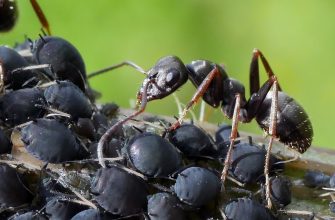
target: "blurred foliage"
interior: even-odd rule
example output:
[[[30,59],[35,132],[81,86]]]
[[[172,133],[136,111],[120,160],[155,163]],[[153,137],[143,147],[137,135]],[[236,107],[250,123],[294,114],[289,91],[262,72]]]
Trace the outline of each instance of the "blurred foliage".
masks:
[[[149,0],[145,1],[131,0],[68,1],[62,0],[52,1],[38,0],[49,20],[53,34],[67,39],[77,47],[84,58],[88,72],[130,59],[147,70],[161,57],[170,54],[178,55],[185,63],[202,58],[225,64],[230,76],[239,80],[246,86],[247,96],[249,96],[249,67],[252,50],[256,47],[262,50],[278,77],[282,88],[302,105],[309,115],[313,124],[315,136],[313,144],[318,146],[335,147],[331,138],[333,134],[331,127],[335,122],[334,115],[334,82],[333,64],[335,56],[335,0],[316,1],[296,0],[271,1],[260,0],[248,1],[208,0],[173,0],[165,1]],[[123,107],[129,107],[143,79],[142,75],[127,67],[125,67],[91,80],[91,85],[103,94],[101,102],[114,101]],[[19,0],[20,18],[13,32],[0,35],[0,44],[13,44],[24,40],[24,35],[37,39],[40,29],[40,25],[32,9],[28,0]],[[165,115],[177,115],[177,107],[172,96],[165,99],[149,103],[147,111]],[[195,88],[188,82],[177,94],[184,104],[191,98]],[[229,122],[219,111],[207,107],[208,120],[215,123]],[[255,122],[248,125],[240,125],[241,129],[247,130],[260,134],[262,133]],[[262,68],[261,79],[265,82],[266,76]]]

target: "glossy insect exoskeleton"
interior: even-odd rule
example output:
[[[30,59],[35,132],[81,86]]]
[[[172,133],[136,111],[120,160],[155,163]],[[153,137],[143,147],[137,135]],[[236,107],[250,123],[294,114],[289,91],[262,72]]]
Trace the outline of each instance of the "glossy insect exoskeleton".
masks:
[[[102,106],[100,112],[109,118],[112,118],[116,116],[119,110],[119,106],[117,104],[113,103],[107,103],[103,105]]]
[[[225,208],[224,213],[227,218],[227,220],[261,220],[259,219],[266,220],[274,220],[276,219],[264,206],[257,202],[251,199],[247,198],[240,198],[232,201],[225,206]]]
[[[31,212],[27,212],[23,214],[19,214],[19,215],[17,214],[9,218],[9,220],[48,220],[49,218],[43,214],[36,211],[29,211]]]
[[[79,136],[87,138],[91,140],[92,141],[96,140],[97,134],[96,136],[96,131],[92,120],[89,118],[78,118],[77,122],[75,123],[74,128],[75,131]]]
[[[34,46],[32,50],[33,56],[34,61],[38,64],[47,64],[51,65],[53,71],[52,72],[58,80],[68,80],[78,86],[82,91],[86,92],[86,74],[85,65],[83,60],[80,54],[76,48],[70,43],[64,39],[57,37],[48,36],[44,36],[34,42]]]
[[[186,214],[182,207],[179,200],[174,195],[167,193],[157,193],[149,197],[148,204],[148,214],[151,220],[165,220],[176,219],[180,220],[187,219]]]
[[[28,88],[12,91],[0,97],[0,118],[5,124],[9,126],[13,126],[24,123],[31,120],[42,117],[45,113],[45,109],[38,107],[46,104],[42,91],[37,88]]]
[[[124,148],[124,152],[129,159],[132,165],[140,172],[147,176],[152,177],[165,177],[173,173],[179,169],[181,165],[181,157],[179,153],[174,146],[165,139],[160,136],[153,133],[143,133],[133,137],[130,141],[128,145]]]
[[[91,191],[94,195],[94,200],[96,200],[99,205],[107,211],[115,215],[126,216],[142,213],[147,209],[147,201],[148,191],[146,183],[144,180],[120,168],[116,167],[109,168],[100,168],[96,173],[92,184]]]
[[[49,219],[51,220],[66,219],[70,219],[78,213],[88,208],[84,205],[67,199],[65,198],[59,198],[55,197],[49,201],[46,205],[45,210],[46,214],[49,215]]]
[[[85,95],[76,85],[69,81],[60,81],[46,88],[44,92],[44,96],[46,100],[50,107],[61,111],[70,114],[72,118],[76,119],[81,118],[90,118],[92,114],[92,108],[91,104],[88,99]]]
[[[276,176],[270,178],[270,192],[271,200],[273,203],[277,208],[282,208],[290,204],[292,199],[291,186],[292,185],[289,179],[283,176]]]
[[[16,4],[16,0],[0,0],[0,32],[5,32],[9,31],[14,27],[18,17],[18,9]],[[40,22],[44,29],[46,29],[50,35],[50,31],[48,22],[42,10],[36,0],[30,0],[30,2]]]
[[[179,149],[182,153],[188,157],[213,157],[216,155],[217,151],[216,147],[212,139],[205,131],[198,127],[192,124],[183,124],[178,128],[172,131],[168,134],[169,141]]]
[[[121,140],[114,138],[112,139],[111,139],[107,146],[104,149],[104,155],[108,158],[115,158],[120,156],[121,154],[121,150],[124,144]],[[92,142],[89,147],[89,149],[88,149],[91,154],[91,158],[97,159],[97,147],[98,143],[96,142]]]
[[[230,136],[232,131],[232,127],[231,125],[223,124],[219,126],[219,127],[215,133],[215,142],[218,147],[219,152],[220,151],[228,151],[226,150],[229,146],[230,142]],[[236,140],[234,143],[237,144],[241,141]],[[237,133],[237,137],[240,137],[239,133]]]
[[[5,133],[1,128],[0,131],[0,154],[4,154],[9,153],[11,152],[12,146],[9,139]]]
[[[29,124],[22,128],[21,133],[21,138],[28,152],[38,159],[46,162],[53,163],[60,163],[68,161],[83,159],[88,153],[84,151],[83,147],[79,144],[76,138],[72,132],[62,123],[57,120],[53,119],[37,119]]]
[[[200,207],[214,200],[218,195],[220,191],[221,187],[221,183],[219,177],[211,171],[205,168],[199,167],[189,167],[178,174],[175,185],[173,187],[174,191],[179,199],[181,201],[191,206],[196,207]]]
[[[251,143],[240,142],[240,143],[235,145],[235,147],[232,152],[231,165],[229,169],[229,173],[235,178],[239,181],[243,183],[254,183],[258,181],[264,181],[264,166],[265,160],[266,150],[259,147]],[[269,169],[272,171],[283,168],[281,165],[275,166],[274,164],[279,161],[276,157],[271,156],[270,161],[270,165]],[[224,154],[219,155],[219,160],[221,157],[222,161],[226,157],[225,150],[220,151]]]
[[[308,187],[317,187],[315,188],[327,187],[329,186],[330,178],[328,175],[320,171],[314,171],[310,170],[306,172],[304,176],[304,184]]]
[[[102,212],[98,210],[94,209],[88,209],[83,211],[82,211],[77,214],[70,219],[73,220],[106,220],[113,219],[116,217],[106,212]]]
[[[18,12],[17,8],[16,1],[12,0],[0,0],[0,32],[5,32],[11,30],[14,26],[16,22],[18,16]]]
[[[0,164],[0,203],[1,207],[9,208],[10,207],[18,207],[24,205],[30,204],[33,198],[32,194],[28,190],[26,182],[20,174],[13,168],[5,164]]]
[[[31,87],[37,84],[37,79],[33,78],[37,75],[30,70],[21,71],[18,69],[29,66],[29,63],[17,52],[15,50],[5,46],[0,46],[0,85],[1,93],[4,88],[8,89],[12,89],[16,90],[25,87]]]

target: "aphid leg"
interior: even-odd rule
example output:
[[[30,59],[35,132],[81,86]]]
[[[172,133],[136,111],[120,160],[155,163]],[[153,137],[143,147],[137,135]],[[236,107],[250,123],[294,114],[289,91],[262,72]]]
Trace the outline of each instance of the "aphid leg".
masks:
[[[127,117],[121,120],[116,123],[105,132],[100,139],[98,143],[97,150],[97,154],[99,162],[100,165],[105,168],[106,166],[105,161],[103,157],[103,149],[105,145],[106,144],[107,144],[112,136],[119,126],[120,126],[129,120],[135,117],[140,114],[145,110],[147,103],[147,90],[148,86],[154,79],[150,80],[148,80],[144,87],[144,91],[142,95],[141,96],[141,105],[139,109],[138,110]]]
[[[40,22],[45,30],[47,31],[48,35],[51,35],[50,27],[47,19],[41,8],[36,0],[30,0],[30,2]]]
[[[179,118],[177,122],[170,126],[169,131],[175,130],[177,128],[181,125],[187,113],[194,104],[196,104],[203,95],[207,90],[210,84],[215,77],[220,76],[220,73],[217,67],[209,73],[197,89],[196,93],[194,95],[189,103],[187,104]]]
[[[265,161],[264,173],[266,182],[265,181],[266,188],[266,192],[267,208],[271,209],[272,208],[272,204],[270,196],[270,179],[269,175],[270,157],[273,141],[276,136],[277,119],[278,101],[278,84],[276,78],[273,84],[272,99],[270,114],[270,119],[269,130],[268,132],[270,136],[270,138],[267,150]]]
[[[131,61],[125,61],[120,63],[103,69],[90,73],[87,77],[88,79],[96,76],[109,71],[125,66],[129,66],[144,74],[147,74],[145,70],[136,64]]]
[[[224,163],[224,167],[221,176],[222,183],[223,187],[228,174],[228,170],[230,166],[232,152],[234,145],[235,140],[237,137],[238,125],[240,109],[240,94],[236,94],[235,104],[232,122],[232,128],[230,138],[230,144]]]

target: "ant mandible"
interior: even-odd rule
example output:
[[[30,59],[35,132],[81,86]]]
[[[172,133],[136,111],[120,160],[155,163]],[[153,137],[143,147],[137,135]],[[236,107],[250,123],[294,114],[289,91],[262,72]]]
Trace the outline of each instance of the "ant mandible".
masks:
[[[7,32],[11,30],[14,27],[18,17],[18,12],[16,2],[15,0],[0,0],[0,32]],[[51,35],[51,33],[49,25],[45,15],[44,14],[41,8],[36,0],[30,0],[30,2],[43,28],[47,31],[48,35]]]
[[[90,78],[107,71],[126,65],[133,67],[146,75],[141,87],[137,94],[137,100],[140,105],[137,111],[112,126],[106,132],[101,138],[99,142],[97,151],[100,165],[106,167],[103,157],[103,147],[109,140],[118,127],[143,112],[148,102],[157,99],[161,99],[169,95],[184,84],[189,77],[193,84],[197,87],[197,91],[187,105],[179,118],[167,131],[173,130],[179,127],[190,108],[202,97],[204,101],[215,108],[221,106],[222,110],[226,117],[232,120],[232,131],[230,137],[230,146],[225,160],[221,178],[224,184],[229,168],[231,155],[235,139],[237,138],[238,122],[248,123],[255,118],[260,127],[270,136],[267,152],[264,172],[266,181],[266,192],[267,206],[271,209],[269,174],[269,161],[273,140],[277,138],[286,145],[300,153],[304,153],[311,145],[313,134],[312,126],[307,114],[302,107],[292,98],[282,91],[277,79],[265,57],[258,49],[254,49],[250,69],[250,99],[246,100],[244,86],[238,81],[228,76],[223,67],[209,61],[203,60],[194,61],[185,66],[179,58],[174,56],[163,57],[147,72],[132,62],[127,61],[93,73],[87,77]],[[269,79],[261,86],[259,80],[259,58],[261,60]]]

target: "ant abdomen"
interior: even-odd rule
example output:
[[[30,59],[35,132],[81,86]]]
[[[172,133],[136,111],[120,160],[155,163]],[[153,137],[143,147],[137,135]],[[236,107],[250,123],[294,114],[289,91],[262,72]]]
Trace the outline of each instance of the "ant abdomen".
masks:
[[[277,120],[277,125],[276,130],[277,136],[281,142],[299,152],[303,153],[310,147],[312,140],[313,135],[313,131],[311,123],[307,115],[302,106],[297,103],[293,98],[289,96],[284,92],[278,91],[278,97]],[[269,129],[271,105],[272,99],[272,93],[273,92],[269,91],[261,106],[257,115],[256,116],[256,120],[260,126],[262,128],[268,133]]]

